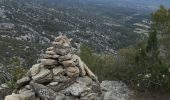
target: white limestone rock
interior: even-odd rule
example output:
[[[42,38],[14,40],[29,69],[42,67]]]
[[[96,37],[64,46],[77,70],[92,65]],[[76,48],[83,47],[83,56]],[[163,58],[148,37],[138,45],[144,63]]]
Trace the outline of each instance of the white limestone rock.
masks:
[[[13,95],[9,95],[5,97],[5,100],[20,100],[19,96],[16,94],[11,94]]]
[[[31,76],[34,76],[40,72],[40,64],[36,64],[31,67],[33,68],[30,68],[30,72]]]
[[[53,51],[46,51],[45,54],[54,55],[55,55],[57,54]]]
[[[14,94],[14,93],[11,95],[5,97],[5,100],[35,100],[35,93],[29,90],[28,90],[26,91],[25,91],[20,94]]]
[[[52,80],[52,73],[51,75],[50,70],[43,68],[41,68],[40,72],[36,75],[32,77],[32,79],[34,82],[41,83],[47,82]]]
[[[97,78],[93,72],[89,69],[85,63],[84,64],[84,68],[88,76],[94,80],[97,81]]]
[[[84,77],[79,77],[75,80],[79,83],[86,84],[87,85],[91,85],[93,81],[92,80],[92,79],[86,76]]]
[[[56,95],[56,94],[53,90],[48,88],[49,87],[44,86],[44,85],[31,82],[30,84],[31,86],[39,97],[42,99],[47,100],[54,100],[54,99]]]
[[[54,49],[54,47],[51,47],[47,48],[47,51],[53,51]]]
[[[59,84],[59,82],[53,82],[49,83],[49,86],[55,86]]]
[[[102,100],[133,100],[130,95],[131,95],[131,93],[129,89],[128,88],[125,83],[116,81],[102,81],[102,84],[101,82],[100,86],[103,92],[102,94],[103,94]]]
[[[88,94],[80,98],[80,100],[100,100],[99,97],[100,96],[96,93],[88,93]],[[106,99],[109,100],[118,100],[116,99]]]
[[[58,64],[57,60],[49,59],[40,59],[41,64],[45,66],[56,65]]]
[[[72,58],[72,54],[68,53],[67,55],[61,56],[59,58],[59,62],[66,61],[67,60],[71,60]]]
[[[67,67],[66,70],[66,74],[71,77],[74,76],[78,76],[79,74],[79,68],[77,67]]]
[[[80,83],[75,83],[73,84],[67,88],[61,91],[61,93],[68,94],[70,93],[74,96],[80,96],[81,94],[82,93],[86,91],[89,91],[91,89],[85,86],[87,85]]]
[[[44,54],[43,53],[42,58],[47,59],[58,59],[59,57],[59,55],[54,55]]]
[[[17,81],[17,88],[21,87],[27,84],[27,82],[28,84],[31,79],[28,77],[24,77],[20,79]]]
[[[56,76],[64,72],[64,69],[60,66],[53,68],[52,71],[54,76]]]
[[[86,75],[85,66],[84,68],[84,63],[81,59],[81,58],[76,55],[74,55],[74,58],[77,59],[78,63],[78,67],[80,68],[80,74],[81,76],[85,76]]]
[[[56,48],[58,49],[55,49],[56,54],[63,56],[66,55],[71,51],[70,48],[62,49]]]
[[[68,61],[63,61],[62,63],[64,67],[75,67],[75,63],[71,60],[66,60]]]

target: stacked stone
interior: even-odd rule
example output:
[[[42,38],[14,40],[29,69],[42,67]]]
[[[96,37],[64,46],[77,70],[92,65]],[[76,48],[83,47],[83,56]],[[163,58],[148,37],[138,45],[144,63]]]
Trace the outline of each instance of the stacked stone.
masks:
[[[46,52],[42,55],[41,59],[39,59],[37,64],[33,65],[31,69],[27,72],[26,76],[21,79],[17,81],[17,88],[12,95],[6,96],[6,100],[88,100],[86,99],[93,100],[98,100],[101,92],[100,90],[100,86],[95,75],[93,73],[80,58],[80,57],[72,53],[72,51],[70,41],[72,41],[65,36],[60,36],[55,38],[54,42],[52,42],[52,47],[47,48]]]

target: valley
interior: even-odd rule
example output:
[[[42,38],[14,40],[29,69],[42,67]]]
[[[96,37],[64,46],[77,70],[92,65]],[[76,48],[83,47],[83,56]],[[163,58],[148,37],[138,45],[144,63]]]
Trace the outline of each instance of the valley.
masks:
[[[34,46],[31,45],[35,43],[45,47],[45,46],[49,44],[54,37],[60,34],[64,34],[73,39],[76,44],[72,45],[77,48],[80,44],[84,44],[88,46],[97,52],[101,52],[117,54],[117,50],[121,48],[127,47],[136,44],[140,40],[146,37],[150,26],[149,17],[150,19],[150,11],[144,13],[140,8],[140,12],[138,9],[124,6],[120,6],[118,2],[114,4],[109,0],[105,2],[101,1],[100,2],[96,1],[83,1],[77,0],[73,1],[73,0],[70,1],[66,0],[62,1],[56,0],[52,1],[44,0],[31,0],[27,1],[23,0],[1,0],[0,3],[0,37],[1,41],[5,41],[1,38],[4,38],[9,41],[12,39],[20,42],[24,42],[24,45],[20,44],[23,46],[26,44],[31,44],[26,46],[31,49],[34,49]],[[11,43],[11,47],[9,48],[3,46],[3,49],[9,50],[10,54],[14,54],[15,44]],[[3,59],[7,61],[10,61],[14,55],[9,55],[12,57],[7,58],[3,58],[5,56],[10,56],[8,55],[1,55]],[[26,60],[28,59],[21,55],[24,51],[21,53],[15,53],[19,58],[23,58]],[[0,52],[6,54],[2,49]],[[107,6],[108,2],[111,4]],[[36,50],[34,51],[38,51],[37,47]],[[39,48],[40,50],[44,48]]]

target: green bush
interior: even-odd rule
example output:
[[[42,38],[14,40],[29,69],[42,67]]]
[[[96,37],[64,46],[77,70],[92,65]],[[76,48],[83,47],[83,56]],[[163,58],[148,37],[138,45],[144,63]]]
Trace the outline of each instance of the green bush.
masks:
[[[100,81],[106,79],[111,79],[112,77],[111,73],[112,75],[114,71],[114,68],[112,68],[114,64],[114,59],[113,55],[105,54],[99,54],[93,53],[92,49],[88,48],[88,47],[84,45],[82,46],[81,47],[81,52],[79,56],[81,57],[81,58],[87,65],[98,77],[98,78]],[[113,70],[110,70],[111,69]]]
[[[169,76],[170,76],[169,68],[166,62],[167,61],[160,57],[159,45],[156,32],[151,32],[147,42],[144,42],[139,44],[135,47],[131,47],[124,49],[120,49],[117,55],[115,56],[114,56],[110,54],[99,54],[94,53],[94,51],[86,46],[81,46],[81,51],[80,56],[82,59],[88,66],[98,77],[100,81],[105,80],[118,80],[123,81],[129,85],[130,86],[141,91],[147,92],[151,91],[160,90],[156,92],[162,92],[162,93],[166,92],[170,92],[170,80]]]

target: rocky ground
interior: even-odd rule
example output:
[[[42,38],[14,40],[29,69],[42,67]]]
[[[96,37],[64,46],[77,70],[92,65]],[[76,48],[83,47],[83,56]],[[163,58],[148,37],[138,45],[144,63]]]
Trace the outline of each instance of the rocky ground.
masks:
[[[71,40],[69,39],[65,36],[60,36],[56,38],[54,42],[52,42],[52,47],[47,48],[46,52],[45,52],[37,62],[37,64],[33,65],[31,69],[29,70],[25,76],[17,81],[17,86],[13,93],[5,98],[5,100],[131,100],[130,97],[130,92],[128,88],[124,83],[115,81],[104,81],[100,84],[97,78],[81,59],[81,58],[76,55],[72,52],[72,48],[70,42]]]

